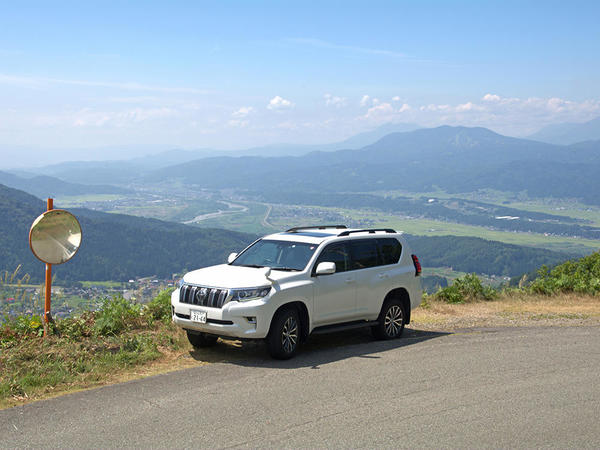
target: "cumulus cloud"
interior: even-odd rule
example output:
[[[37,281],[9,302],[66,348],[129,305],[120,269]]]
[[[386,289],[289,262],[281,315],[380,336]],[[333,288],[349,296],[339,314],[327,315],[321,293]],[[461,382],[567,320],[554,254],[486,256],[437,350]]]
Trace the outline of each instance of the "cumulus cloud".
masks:
[[[248,106],[243,106],[245,107],[241,107],[232,113],[232,117],[238,118],[242,118],[246,117],[255,111],[254,107]]]
[[[392,101],[397,102],[401,101],[401,98],[398,96],[394,96],[392,99]]]
[[[405,103],[401,105],[397,108],[391,104],[386,102],[382,103],[379,102],[368,109],[366,114],[362,117],[365,119],[383,123],[387,121],[393,121],[398,118],[399,115],[412,109],[409,105]]]
[[[331,94],[325,94],[324,97],[326,106],[331,106],[338,107],[338,108],[346,105],[346,98],[342,97],[334,96]]]
[[[469,101],[455,105],[443,104],[433,104],[423,105],[418,108],[418,113],[412,117],[415,121],[424,125],[435,126],[443,124],[488,127],[503,133],[514,135],[527,135],[546,125],[565,122],[584,122],[592,119],[600,114],[600,100],[591,99],[579,102],[556,97],[546,98],[531,97],[527,98],[505,97],[495,94],[488,93],[482,97],[480,101]]]
[[[363,95],[360,101],[360,106],[364,107],[368,105],[370,102],[370,96],[365,94],[366,95]]]
[[[267,107],[270,110],[281,110],[290,108],[294,106],[294,102],[293,104],[290,100],[285,99],[280,96],[275,96],[275,97],[271,99]]]
[[[496,102],[500,100],[500,96],[493,94],[487,93],[489,94],[484,95],[482,99],[482,100],[490,102]]]

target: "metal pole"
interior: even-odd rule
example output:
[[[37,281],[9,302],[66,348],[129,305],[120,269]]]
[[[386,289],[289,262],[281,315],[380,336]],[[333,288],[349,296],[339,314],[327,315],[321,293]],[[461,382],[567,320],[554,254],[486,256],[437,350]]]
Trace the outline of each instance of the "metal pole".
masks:
[[[52,265],[46,262],[45,279],[45,295],[44,318],[44,336],[47,336],[49,329],[48,323],[52,320],[51,315],[51,295],[52,273]],[[47,202],[47,211],[53,210],[53,199],[48,197]]]

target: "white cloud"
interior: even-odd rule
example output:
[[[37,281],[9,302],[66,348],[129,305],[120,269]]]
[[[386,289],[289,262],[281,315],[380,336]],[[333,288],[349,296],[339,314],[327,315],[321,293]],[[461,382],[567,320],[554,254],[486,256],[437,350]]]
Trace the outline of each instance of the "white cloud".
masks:
[[[379,119],[383,118],[385,120],[394,114],[394,108],[388,103],[383,103],[370,107],[364,117],[366,119]]]
[[[241,107],[232,113],[232,117],[241,118],[247,117],[249,115],[255,111],[254,107],[248,106],[244,106],[246,107]]]
[[[278,110],[287,109],[293,107],[294,105],[292,102],[279,96],[275,96],[275,97],[271,99],[267,107],[270,110]]]
[[[466,102],[468,103],[460,104],[454,109],[458,112],[476,111],[480,111],[484,109],[483,107],[478,105],[471,102]]]
[[[334,96],[331,94],[325,94],[324,97],[326,106],[342,107],[346,105],[346,101],[347,99],[343,97]]]
[[[500,96],[493,94],[487,93],[482,99],[482,100],[490,102],[495,102],[500,101]]]
[[[398,96],[394,96],[392,99],[392,101],[397,102],[401,101],[401,98]]]
[[[370,101],[370,96],[368,95],[363,95],[360,101],[360,106],[364,107],[368,105]]]
[[[406,103],[402,104],[399,108],[395,108],[394,106],[389,103],[378,103],[373,106],[367,110],[367,113],[363,117],[366,119],[374,119],[387,120],[391,121],[395,118],[400,114],[411,110],[412,108]]]

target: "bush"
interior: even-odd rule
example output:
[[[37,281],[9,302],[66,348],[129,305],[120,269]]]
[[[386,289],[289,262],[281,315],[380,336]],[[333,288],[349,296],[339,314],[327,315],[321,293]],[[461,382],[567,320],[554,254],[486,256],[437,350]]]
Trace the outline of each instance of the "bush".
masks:
[[[146,314],[149,324],[156,320],[156,321],[160,321],[166,324],[170,323],[171,319],[171,294],[174,289],[167,289],[162,291],[152,300],[146,305],[145,316]]]
[[[529,285],[529,290],[533,293],[548,295],[552,295],[560,293],[573,292],[583,294],[596,295],[600,295],[600,252],[596,252],[577,260],[571,260],[566,262],[551,269],[543,265],[538,272],[538,277]]]
[[[92,335],[94,331],[94,324],[95,320],[93,312],[83,312],[81,315],[62,319],[56,321],[56,329],[59,334],[67,338],[75,339],[79,339],[83,337],[88,337]]]
[[[96,314],[96,319],[94,327],[95,332],[103,336],[114,335],[126,330],[140,327],[142,324],[142,306],[133,304],[121,297],[115,297],[105,300],[101,308]]]
[[[42,318],[36,315],[21,315],[12,317],[5,314],[1,327],[0,325],[0,340],[7,341],[23,338],[29,336],[36,336],[38,337],[43,335],[43,322]]]
[[[487,301],[492,300],[497,297],[498,294],[496,290],[489,286],[484,286],[476,274],[472,273],[456,279],[454,281],[450,286],[440,289],[437,293],[433,295],[436,299],[450,303],[462,303],[466,301],[486,300]]]

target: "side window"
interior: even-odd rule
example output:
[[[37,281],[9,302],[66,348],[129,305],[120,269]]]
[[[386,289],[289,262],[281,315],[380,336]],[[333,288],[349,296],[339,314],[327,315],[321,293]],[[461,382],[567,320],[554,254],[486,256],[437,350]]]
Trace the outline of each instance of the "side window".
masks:
[[[393,238],[383,238],[377,240],[383,265],[394,264],[398,263],[401,255],[402,249],[402,245],[397,239]]]
[[[378,254],[377,243],[375,239],[366,239],[364,240],[354,240],[350,241],[351,257],[351,270],[355,270],[377,266],[378,264]]]
[[[336,243],[328,246],[322,251],[317,260],[314,267],[315,267],[315,271],[317,266],[320,262],[334,262],[336,266],[336,273],[340,272],[344,272],[348,270],[349,260],[347,245],[343,243]]]

